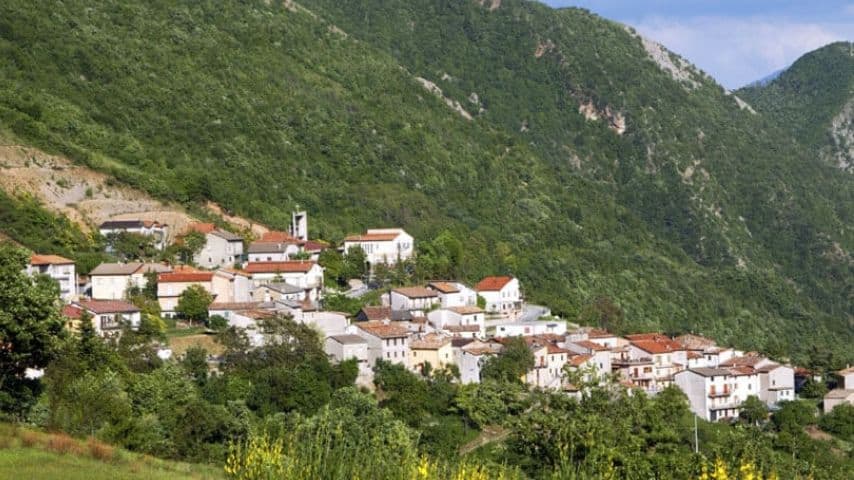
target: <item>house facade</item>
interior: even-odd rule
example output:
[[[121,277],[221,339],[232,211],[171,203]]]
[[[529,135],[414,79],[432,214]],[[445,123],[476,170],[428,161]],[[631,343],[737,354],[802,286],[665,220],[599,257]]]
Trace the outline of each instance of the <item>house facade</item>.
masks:
[[[252,281],[253,288],[272,283],[286,283],[303,289],[306,299],[315,301],[322,297],[323,279],[323,268],[314,261],[285,261],[283,262],[257,262],[245,264],[244,271],[249,274]]]
[[[409,360],[409,368],[417,372],[421,373],[428,363],[432,369],[441,369],[454,363],[454,357],[451,342],[451,338],[445,335],[436,333],[428,333],[410,338],[409,345],[411,356]]]
[[[169,228],[167,224],[163,224],[156,221],[142,220],[113,220],[102,223],[99,227],[99,232],[103,237],[107,237],[121,233],[131,233],[153,237],[155,249],[162,250],[166,247],[168,240]]]
[[[379,359],[407,366],[410,355],[409,344],[409,332],[407,328],[398,324],[383,322],[363,322],[355,324],[354,333],[365,339],[367,343],[369,364],[372,368]]]
[[[167,273],[158,274],[157,279],[157,295],[162,314],[165,316],[170,317],[175,315],[180,296],[184,291],[192,286],[199,286],[209,293],[213,294],[212,280],[213,282],[214,272],[207,272],[191,270],[181,270]]]
[[[473,289],[459,282],[445,281],[435,281],[428,283],[427,288],[436,292],[438,296],[440,304],[442,308],[473,306],[477,306],[477,292]]]
[[[91,285],[91,294],[93,299],[106,300],[115,300],[124,299],[128,290],[132,288],[144,288],[147,283],[146,273],[167,273],[173,271],[170,266],[157,263],[138,263],[102,263],[89,273]]]
[[[248,246],[247,253],[249,262],[257,262],[286,261],[294,259],[302,250],[297,240],[293,239],[292,241],[267,242],[261,241],[253,242]]]
[[[73,322],[82,320],[83,312],[88,312],[93,326],[99,336],[111,338],[119,336],[123,327],[126,325],[135,330],[141,323],[141,310],[129,302],[118,300],[81,300],[72,303],[63,309],[63,314]]]
[[[461,333],[470,332],[476,337],[484,339],[486,334],[485,325],[485,312],[477,306],[456,306],[432,311],[427,314],[428,322],[436,329],[445,331],[456,336],[465,336]],[[457,328],[459,327],[470,327],[468,328]]]
[[[439,304],[439,298],[437,292],[431,289],[422,287],[402,287],[393,289],[389,295],[389,304],[394,311],[404,311],[417,312],[421,315],[430,310]]]
[[[214,225],[209,223],[196,223],[189,226],[189,231],[201,233],[205,236],[206,243],[200,251],[194,255],[194,262],[201,267],[211,269],[225,266],[229,267],[243,261],[244,247],[242,237],[218,228]]]
[[[750,396],[759,396],[760,386],[758,373],[749,368],[741,367],[734,367],[729,369],[721,368],[702,367],[684,370],[675,375],[675,383],[684,392],[688,398],[691,409],[695,414],[709,421],[738,418],[742,403]]]
[[[483,278],[475,287],[477,294],[484,298],[486,302],[485,310],[491,315],[501,317],[508,319],[516,319],[522,312],[522,296],[518,279],[508,276],[495,276]]]
[[[63,302],[69,302],[76,298],[78,279],[75,263],[71,260],[57,255],[44,255],[32,254],[26,271],[30,275],[42,274],[47,276],[54,280],[59,286],[59,295]]]
[[[214,296],[217,302],[247,302],[252,300],[252,284],[250,276],[245,272],[238,270],[224,268],[215,271],[211,282],[211,292]]]
[[[414,241],[413,237],[400,228],[389,228],[387,229],[369,229],[363,234],[346,237],[343,244],[343,249],[345,253],[354,247],[359,247],[365,252],[366,260],[372,267],[381,264],[392,265],[410,258],[414,255]]]

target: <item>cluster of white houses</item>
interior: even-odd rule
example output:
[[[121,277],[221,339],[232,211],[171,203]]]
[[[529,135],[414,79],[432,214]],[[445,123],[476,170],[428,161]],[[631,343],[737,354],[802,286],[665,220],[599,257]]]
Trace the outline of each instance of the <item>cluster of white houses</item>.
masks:
[[[291,232],[269,232],[243,250],[243,240],[210,224],[194,224],[190,230],[204,234],[207,243],[194,260],[201,268],[150,263],[101,264],[89,273],[86,294],[80,296],[74,262],[54,255],[33,255],[27,272],[47,275],[59,282],[65,317],[72,328],[87,314],[100,334],[107,336],[119,331],[124,321],[139,326],[140,310],[126,300],[130,289],[142,289],[156,275],[158,300],[164,316],[174,315],[180,294],[192,286],[200,286],[214,297],[208,313],[224,317],[229,324],[244,329],[253,346],[265,343],[262,320],[278,315],[288,315],[296,321],[312,325],[323,334],[325,351],[334,362],[355,359],[361,367],[358,382],[369,387],[372,382],[372,367],[380,360],[401,364],[416,372],[452,367],[459,372],[461,383],[480,382],[483,363],[502,352],[511,338],[521,337],[535,358],[534,367],[521,379],[531,386],[580,395],[584,387],[571,383],[570,378],[583,378],[584,384],[617,382],[652,395],[673,384],[687,394],[693,412],[710,421],[737,417],[744,400],[754,395],[771,407],[782,401],[795,399],[796,370],[757,354],[719,346],[710,339],[690,334],[673,338],[657,333],[618,336],[603,330],[585,327],[568,330],[564,320],[526,318],[519,280],[510,276],[490,276],[471,286],[450,279],[394,289],[382,296],[382,306],[365,306],[352,318],[343,313],[322,310],[324,270],[316,261],[325,244],[308,240],[305,215],[295,214]],[[345,238],[343,248],[362,247],[371,266],[396,263],[414,256],[414,239],[401,229],[371,229],[363,234]],[[841,372],[844,387],[827,394],[826,410],[842,402],[854,403],[854,368]],[[114,223],[102,225],[102,229],[147,228],[145,223]]]

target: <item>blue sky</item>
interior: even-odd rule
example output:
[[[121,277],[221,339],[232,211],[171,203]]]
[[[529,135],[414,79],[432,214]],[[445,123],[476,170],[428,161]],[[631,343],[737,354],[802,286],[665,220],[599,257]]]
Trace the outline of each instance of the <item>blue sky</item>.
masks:
[[[657,41],[694,63],[714,77],[727,88],[737,88],[787,66],[803,54],[831,42],[841,40],[854,41],[854,0],[542,0],[554,7],[575,6],[586,8],[604,17],[631,25],[644,35]]]

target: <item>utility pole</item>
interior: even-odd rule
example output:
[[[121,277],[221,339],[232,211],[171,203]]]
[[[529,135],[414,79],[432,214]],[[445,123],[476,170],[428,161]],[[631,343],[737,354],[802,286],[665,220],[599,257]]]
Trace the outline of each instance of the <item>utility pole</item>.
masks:
[[[696,455],[699,451],[698,446],[698,431],[697,416],[695,413],[694,418],[694,449]]]

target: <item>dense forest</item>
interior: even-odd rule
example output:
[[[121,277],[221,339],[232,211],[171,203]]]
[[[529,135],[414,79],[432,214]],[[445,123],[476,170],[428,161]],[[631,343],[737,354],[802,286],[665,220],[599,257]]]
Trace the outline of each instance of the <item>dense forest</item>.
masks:
[[[348,2],[322,1],[130,1],[46,3],[8,0],[0,6],[0,126],[16,139],[68,157],[162,198],[191,205],[211,199],[230,211],[282,228],[296,205],[312,212],[312,236],[332,241],[369,226],[400,225],[426,244],[445,234],[465,242],[452,273],[469,282],[487,274],[510,273],[520,276],[529,298],[568,318],[598,323],[597,304],[619,308],[617,332],[644,330],[705,333],[721,342],[828,369],[852,362],[852,177],[816,157],[817,133],[799,136],[758,99],[755,115],[707,76],[663,48],[655,61],[649,43],[625,27],[578,9],[553,10],[534,2],[505,0],[495,9],[473,2],[415,0]],[[37,207],[25,199],[2,197],[2,214],[10,219],[7,235],[32,248],[50,248],[43,238],[28,234],[21,216]],[[850,76],[851,57],[836,55],[832,78]],[[820,105],[828,113],[843,109],[844,90]]]

